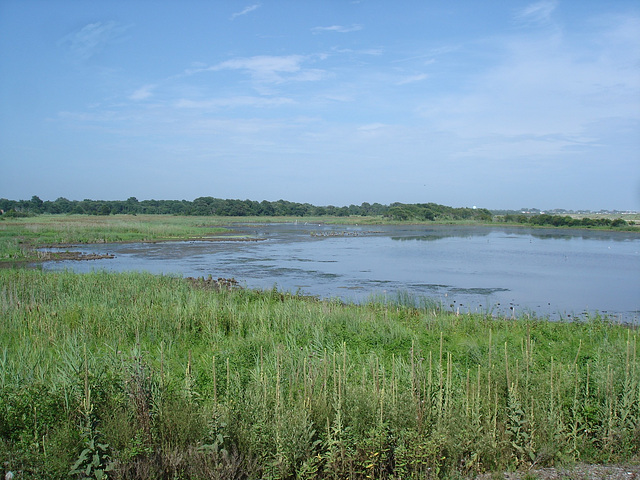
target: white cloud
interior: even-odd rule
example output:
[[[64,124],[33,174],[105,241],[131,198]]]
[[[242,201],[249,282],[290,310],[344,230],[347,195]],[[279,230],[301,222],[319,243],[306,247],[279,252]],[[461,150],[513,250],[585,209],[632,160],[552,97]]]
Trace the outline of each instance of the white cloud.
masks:
[[[592,124],[614,118],[625,119],[640,119],[637,69],[629,68],[629,53],[637,51],[638,41],[624,37],[617,43],[592,41],[588,44],[573,41],[566,35],[540,35],[535,38],[505,37],[498,39],[495,48],[502,56],[502,61],[465,79],[465,89],[457,93],[430,98],[421,106],[421,112],[437,128],[465,138],[508,137],[527,135],[537,138],[547,135],[560,135],[552,141],[527,141],[525,145],[538,147],[542,151],[548,151],[552,146],[562,148],[583,144],[573,140],[583,137]],[[617,30],[616,26],[609,25],[606,31],[593,32],[593,37],[600,39]]]
[[[430,77],[429,76],[428,74],[418,74],[416,75],[408,76],[396,82],[396,85],[403,85],[422,81]]]
[[[255,4],[250,6],[245,7],[242,11],[235,13],[232,14],[231,19],[234,19],[239,16],[245,15],[257,9],[262,5],[259,4]]]
[[[150,84],[142,87],[133,92],[129,97],[131,100],[138,101],[145,100],[153,95],[152,91],[157,85]]]
[[[314,27],[312,30],[313,33],[316,34],[324,32],[329,32],[348,33],[361,30],[363,27],[358,24],[354,24],[350,26],[336,25],[325,27]]]
[[[106,46],[111,43],[122,40],[124,32],[130,27],[118,23],[113,20],[108,22],[98,22],[87,24],[82,28],[63,37],[58,43],[59,45],[66,46],[74,56],[80,60],[86,60],[98,53]]]
[[[327,93],[323,95],[322,96],[322,97],[328,100],[336,102],[350,102],[354,101],[354,96],[352,95],[347,94],[343,93]]]
[[[578,138],[570,136],[521,136],[517,137],[497,136],[476,141],[473,146],[452,155],[455,158],[469,157],[474,158],[482,157],[497,160],[513,160],[523,158],[533,159],[537,164],[543,157],[550,157],[549,163],[553,164],[557,162],[559,156],[565,155],[572,149],[598,145],[587,138]]]
[[[290,55],[288,56],[258,56],[234,59],[225,61],[217,65],[209,68],[212,70],[217,70],[232,69],[245,70],[257,75],[264,76],[270,75],[276,72],[285,72],[290,73],[300,70],[300,63],[303,61],[304,57],[300,55]]]
[[[523,9],[516,13],[515,17],[517,21],[524,23],[541,24],[545,24],[550,22],[552,18],[552,15],[557,6],[557,2],[554,0],[544,0],[529,5]]]
[[[358,128],[359,131],[372,131],[380,129],[386,127],[386,125],[382,123],[372,123],[374,124],[369,124],[363,125],[359,127]]]
[[[206,109],[230,107],[257,107],[261,108],[268,107],[275,107],[295,103],[291,99],[283,97],[266,98],[262,97],[242,96],[236,96],[238,97],[221,98],[202,100],[179,99],[175,104],[177,108]]]
[[[286,81],[315,81],[325,77],[325,71],[317,69],[302,69],[302,63],[309,58],[301,55],[289,55],[287,56],[258,56],[241,58],[237,58],[225,61],[206,69],[199,69],[196,71],[201,71],[240,70],[248,73],[256,80],[260,82],[271,83],[280,83]],[[187,73],[195,73],[195,70]],[[323,59],[322,55],[319,58]]]
[[[335,48],[331,51],[342,54],[349,54],[364,55],[379,56],[383,54],[384,50],[380,48],[361,49],[357,50],[351,49],[341,49]]]

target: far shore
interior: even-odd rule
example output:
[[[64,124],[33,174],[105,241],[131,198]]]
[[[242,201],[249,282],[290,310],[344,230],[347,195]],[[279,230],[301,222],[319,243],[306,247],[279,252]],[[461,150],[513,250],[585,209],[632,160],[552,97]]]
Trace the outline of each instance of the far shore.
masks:
[[[41,252],[43,248],[69,248],[87,244],[178,241],[259,241],[251,236],[239,235],[233,230],[236,225],[249,224],[303,223],[352,226],[375,225],[401,225],[506,227],[538,229],[552,229],[562,231],[599,231],[640,235],[640,226],[629,226],[622,228],[603,227],[575,227],[525,224],[499,221],[499,217],[493,222],[464,220],[431,221],[395,220],[380,216],[332,216],[310,217],[280,216],[275,217],[257,216],[245,217],[213,216],[141,215],[120,214],[103,216],[66,214],[45,214],[36,216],[13,218],[0,217],[0,264],[5,267],[30,262],[38,262],[52,260],[87,260],[92,259],[78,252]],[[635,222],[636,219],[626,218]]]

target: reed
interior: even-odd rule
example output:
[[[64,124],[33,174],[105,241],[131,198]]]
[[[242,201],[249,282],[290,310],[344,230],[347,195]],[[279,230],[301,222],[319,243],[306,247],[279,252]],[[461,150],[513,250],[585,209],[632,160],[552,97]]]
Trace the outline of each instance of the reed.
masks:
[[[82,274],[0,269],[0,457],[10,459],[10,468],[38,478],[68,478],[70,469],[89,466],[82,454],[92,445],[100,460],[92,471],[108,473],[109,478],[283,478],[430,478],[580,461],[624,461],[632,459],[639,448],[640,372],[635,329],[594,317],[585,322],[555,323],[536,318],[506,319],[434,311],[431,305],[376,303],[353,305],[312,300],[275,291],[213,291],[200,289],[177,277],[133,273],[115,274],[100,272]]]

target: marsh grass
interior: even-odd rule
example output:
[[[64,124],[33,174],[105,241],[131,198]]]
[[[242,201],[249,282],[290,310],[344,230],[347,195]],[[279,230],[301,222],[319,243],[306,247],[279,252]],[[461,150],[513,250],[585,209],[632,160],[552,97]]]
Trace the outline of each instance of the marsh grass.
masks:
[[[0,223],[0,260],[39,259],[32,249],[39,246],[118,242],[151,241],[181,239],[208,238],[228,232],[225,228],[220,227],[219,223],[207,217],[183,217],[164,215],[124,215],[102,216],[76,215],[41,215],[34,217],[4,219]]]
[[[168,240],[181,240],[208,239],[233,236],[232,228],[233,224],[258,222],[263,223],[274,223],[293,222],[351,224],[354,220],[349,217],[212,217],[161,215],[111,215],[107,216],[85,215],[41,215],[32,217],[14,218],[0,218],[0,262],[25,261],[36,261],[41,259],[35,249],[44,246],[58,246],[97,243],[128,242],[146,242]],[[390,223],[380,217],[358,217],[358,221],[362,224]]]
[[[640,442],[640,377],[637,330],[596,317],[580,323],[559,323],[536,319],[504,319],[472,314],[454,315],[409,298],[355,305],[304,298],[276,291],[217,291],[195,288],[181,278],[134,273],[95,272],[87,275],[6,269],[0,275],[0,456],[27,478],[66,478],[90,445],[100,454],[97,469],[114,478],[431,478],[572,462],[611,462],[636,460]]]

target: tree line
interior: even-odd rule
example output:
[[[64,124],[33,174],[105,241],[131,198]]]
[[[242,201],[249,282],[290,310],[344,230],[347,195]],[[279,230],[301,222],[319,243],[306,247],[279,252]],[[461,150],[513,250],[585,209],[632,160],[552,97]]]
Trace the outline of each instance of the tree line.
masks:
[[[405,204],[397,202],[387,205],[365,202],[360,205],[353,205],[337,207],[332,205],[323,206],[279,200],[273,202],[264,200],[260,202],[251,200],[223,199],[211,197],[199,197],[192,201],[182,200],[139,200],[134,197],[123,200],[108,201],[87,199],[79,201],[61,197],[53,201],[43,201],[36,195],[29,200],[11,200],[0,197],[0,208],[7,216],[21,216],[39,214],[78,214],[101,215],[128,214],[164,214],[210,216],[381,216],[394,220],[416,221],[433,220],[468,220],[491,221],[493,216],[488,209],[458,208],[431,203],[419,204]]]
[[[518,214],[507,214],[502,217],[503,221],[509,223],[528,224],[536,226],[569,227],[575,227],[579,228],[590,227],[623,227],[634,224],[634,222],[628,222],[621,218],[611,219],[602,217],[594,218],[587,217],[579,218],[575,218],[568,215],[561,215],[539,214],[532,215]]]
[[[434,221],[467,220],[489,223],[494,221],[539,226],[585,228],[594,227],[620,227],[633,226],[636,222],[628,222],[621,218],[611,219],[602,217],[594,218],[589,217],[575,218],[568,215],[556,215],[540,213],[517,214],[511,213],[501,215],[484,208],[452,207],[434,203],[405,204],[397,202],[386,205],[365,202],[360,205],[353,205],[337,207],[332,205],[323,206],[279,200],[273,202],[265,200],[261,201],[199,197],[192,201],[184,200],[139,200],[134,197],[123,200],[71,200],[61,197],[53,201],[43,201],[36,195],[29,200],[11,200],[0,197],[0,212],[6,217],[14,217],[44,214],[85,214],[94,215],[137,214],[162,214],[204,216],[252,216],[265,217],[284,216],[309,217],[336,216],[340,217],[355,216],[379,216],[396,221]]]

